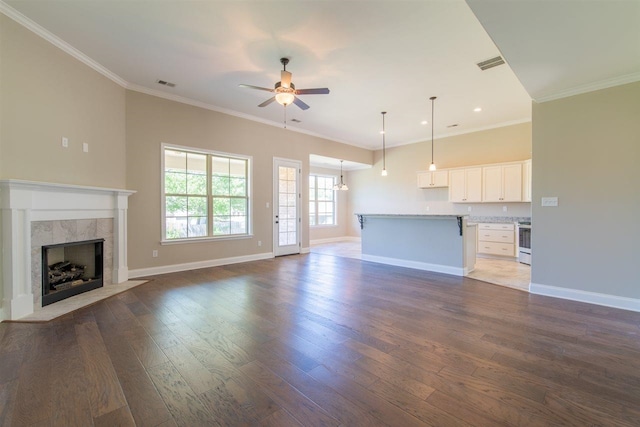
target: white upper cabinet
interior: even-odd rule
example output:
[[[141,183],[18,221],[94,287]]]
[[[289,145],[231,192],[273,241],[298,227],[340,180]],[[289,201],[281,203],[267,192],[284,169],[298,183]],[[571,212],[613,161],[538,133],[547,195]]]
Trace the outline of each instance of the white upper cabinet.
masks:
[[[532,198],[532,160],[528,160],[523,163],[523,196],[522,200],[525,202],[531,202]]]
[[[523,177],[522,173],[523,167],[522,163],[502,165],[488,166],[482,168],[482,202],[519,202],[523,201]]]
[[[482,187],[481,183],[482,175],[482,168],[470,168],[451,170],[449,173],[449,201],[456,203],[463,203],[482,202]]]
[[[418,172],[417,177],[418,182],[417,183],[419,188],[438,188],[445,187],[449,186],[449,172],[446,170],[441,170],[432,172],[427,171],[423,172]]]

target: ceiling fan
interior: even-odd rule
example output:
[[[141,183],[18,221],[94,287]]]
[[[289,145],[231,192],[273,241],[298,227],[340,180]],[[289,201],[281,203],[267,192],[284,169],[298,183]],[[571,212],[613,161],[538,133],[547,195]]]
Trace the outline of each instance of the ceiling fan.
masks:
[[[327,88],[301,89],[295,89],[294,85],[291,81],[292,74],[286,70],[286,67],[289,62],[289,58],[281,58],[280,61],[283,65],[283,69],[281,72],[281,81],[274,84],[274,89],[265,88],[251,85],[240,84],[239,86],[249,88],[275,93],[275,95],[257,106],[264,107],[276,101],[285,107],[293,103],[303,110],[310,108],[310,106],[305,103],[295,95],[327,94],[331,91]]]

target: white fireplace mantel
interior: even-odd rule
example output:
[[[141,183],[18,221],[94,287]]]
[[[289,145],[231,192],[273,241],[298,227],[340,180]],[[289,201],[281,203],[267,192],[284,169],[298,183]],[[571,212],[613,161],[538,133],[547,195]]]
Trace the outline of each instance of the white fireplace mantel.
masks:
[[[0,240],[1,244],[0,261],[0,294],[2,305],[0,309],[0,320],[19,319],[34,312],[34,298],[31,283],[31,222],[38,221],[94,219],[99,218],[113,218],[113,283],[121,283],[128,280],[127,251],[127,219],[128,199],[135,191],[73,185],[14,180],[0,180]]]

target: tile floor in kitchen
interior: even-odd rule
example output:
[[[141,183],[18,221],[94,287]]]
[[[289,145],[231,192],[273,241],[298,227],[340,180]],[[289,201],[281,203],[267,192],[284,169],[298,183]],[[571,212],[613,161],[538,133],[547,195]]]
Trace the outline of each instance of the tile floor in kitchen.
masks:
[[[490,283],[521,290],[528,291],[530,280],[530,266],[520,263],[515,260],[507,260],[478,257],[476,263],[475,270],[470,273],[468,277]],[[310,250],[313,253],[317,253],[336,256],[361,259],[361,247],[359,241],[341,241],[328,243],[312,244]]]

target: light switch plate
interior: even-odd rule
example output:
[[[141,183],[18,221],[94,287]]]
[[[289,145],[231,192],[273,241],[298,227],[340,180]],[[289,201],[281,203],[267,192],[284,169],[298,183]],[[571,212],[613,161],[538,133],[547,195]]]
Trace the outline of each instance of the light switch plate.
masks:
[[[557,207],[558,205],[558,197],[542,197],[541,201],[541,205],[544,207]]]
[[[83,143],[83,152],[88,153],[89,151],[89,147],[88,143],[84,142],[86,143]]]

